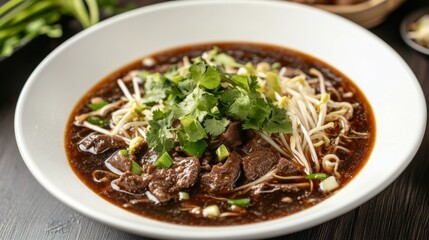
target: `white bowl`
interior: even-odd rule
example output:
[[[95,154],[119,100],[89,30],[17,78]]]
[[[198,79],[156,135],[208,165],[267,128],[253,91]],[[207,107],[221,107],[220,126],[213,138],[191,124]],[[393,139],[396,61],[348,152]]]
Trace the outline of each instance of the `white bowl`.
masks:
[[[37,68],[29,78],[20,96],[16,110],[15,127],[17,142],[24,161],[37,180],[53,195],[70,207],[96,220],[117,228],[134,233],[153,237],[183,239],[241,238],[245,239],[267,237],[290,233],[319,224],[353,209],[371,198],[389,185],[405,168],[412,159],[422,139],[426,122],[426,106],[422,91],[413,73],[401,58],[385,43],[364,29],[349,21],[323,11],[294,3],[263,1],[236,1],[222,0],[209,2],[201,1],[180,1],[146,7],[107,20],[77,35],[53,51]],[[99,197],[82,183],[70,168],[64,150],[64,132],[69,114],[77,102],[87,90],[106,75],[124,65],[145,55],[177,46],[213,41],[246,41],[268,43],[284,46],[304,52],[321,59],[334,66],[347,75],[358,85],[367,97],[373,108],[377,125],[375,146],[367,164],[353,180],[330,198],[315,206],[290,216],[266,222],[236,226],[210,227],[197,227],[169,224],[142,217],[115,206]]]

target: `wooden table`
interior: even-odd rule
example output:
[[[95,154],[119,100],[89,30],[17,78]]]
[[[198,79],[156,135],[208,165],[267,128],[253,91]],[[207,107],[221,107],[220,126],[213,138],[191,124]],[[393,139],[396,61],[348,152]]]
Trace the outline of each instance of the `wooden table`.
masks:
[[[51,51],[63,41],[78,31],[69,26],[66,31],[66,36],[60,39],[54,40],[39,38],[9,58],[0,62],[0,239],[141,239],[140,237],[118,230],[92,220],[74,211],[50,195],[33,177],[25,165],[20,155],[15,141],[13,120],[16,103],[20,92],[27,78],[41,60]],[[279,239],[429,239],[429,146],[428,131],[427,129],[423,142],[416,156],[408,167],[393,184],[365,204],[339,217],[325,223],[306,230],[278,238]],[[407,0],[407,2],[389,16],[384,23],[371,30],[399,53],[410,66],[419,80],[428,102],[429,92],[429,57],[418,53],[407,46],[402,40],[399,33],[399,23],[406,15],[414,10],[424,6],[429,6],[429,0]],[[400,108],[397,114],[401,114]]]

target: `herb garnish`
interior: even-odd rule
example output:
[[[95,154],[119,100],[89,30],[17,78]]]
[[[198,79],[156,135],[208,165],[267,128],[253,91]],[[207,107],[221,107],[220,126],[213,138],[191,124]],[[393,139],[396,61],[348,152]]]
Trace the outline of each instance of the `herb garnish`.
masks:
[[[251,129],[265,132],[269,134],[278,133],[291,133],[291,127],[287,110],[274,105],[271,99],[261,93],[256,77],[251,75],[242,75],[226,73],[223,65],[210,64],[202,58],[196,58],[188,68],[188,71],[175,67],[163,75],[159,73],[149,74],[145,71],[145,95],[142,99],[143,104],[163,100],[164,107],[162,111],[158,109],[152,112],[153,118],[149,123],[149,131],[147,135],[148,146],[159,153],[167,152],[175,146],[175,142],[179,142],[182,146],[190,142],[197,142],[223,133],[231,120],[238,120],[242,122],[243,129]],[[218,59],[236,67],[242,65],[231,60],[227,54],[218,54],[213,49],[210,53],[214,60]]]

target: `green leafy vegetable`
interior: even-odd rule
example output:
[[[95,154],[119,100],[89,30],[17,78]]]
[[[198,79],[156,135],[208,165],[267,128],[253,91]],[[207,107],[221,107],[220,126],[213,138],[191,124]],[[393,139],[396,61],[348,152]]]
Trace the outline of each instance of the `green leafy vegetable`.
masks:
[[[159,153],[167,152],[175,146],[175,142],[179,143],[187,154],[199,157],[202,151],[193,151],[201,140],[205,143],[209,136],[217,136],[224,132],[231,119],[241,121],[243,129],[252,129],[269,133],[290,133],[291,127],[287,111],[274,105],[271,99],[264,96],[260,91],[257,78],[251,75],[241,75],[224,73],[221,66],[213,66],[209,64],[202,58],[195,58],[193,63],[187,71],[175,66],[170,69],[166,75],[145,73],[145,94],[141,103],[157,103],[162,100],[167,110],[163,112],[159,110],[153,111],[153,118],[149,123],[149,131],[147,135],[148,146]],[[227,62],[233,66],[239,66],[224,55],[220,55],[215,48],[208,53],[209,58],[216,59],[220,62]],[[279,91],[276,75],[272,75],[271,91]],[[176,76],[181,76],[178,80],[171,80]]]
[[[219,65],[222,65],[230,67],[240,67],[243,65],[238,63],[237,63],[234,58],[224,53],[221,53],[213,57],[215,62]]]
[[[59,23],[61,18],[66,14],[75,18],[80,22],[82,26],[86,28],[91,26],[98,22],[100,18],[100,11],[108,16],[130,9],[135,6],[128,6],[124,8],[118,6],[118,0],[10,0],[0,6],[0,57],[6,57],[11,55],[15,49],[25,44],[38,36],[45,35],[52,38],[57,38],[62,36],[62,27]]]
[[[204,122],[205,131],[211,135],[216,136],[217,136],[224,132],[230,121],[225,118],[218,119],[214,118],[209,118],[211,119],[206,119]]]
[[[166,98],[167,94],[167,92],[172,89],[171,88],[167,82],[165,77],[159,73],[155,73],[155,74],[147,76],[146,79],[144,86],[145,94],[144,98],[142,99],[142,103],[156,103]]]
[[[264,128],[264,130],[270,134],[275,133],[288,133],[292,132],[292,128],[290,122],[289,123],[289,118],[286,110],[278,108],[274,107],[276,108],[272,108],[271,116],[268,120]]]
[[[159,153],[166,152],[170,150],[174,147],[173,136],[170,128],[172,124],[173,118],[173,113],[171,111],[162,114],[162,118],[153,119],[149,121],[150,130],[147,134],[147,138],[148,146],[154,150]],[[161,118],[161,114],[159,112],[154,114]]]
[[[220,84],[221,79],[220,76],[219,72],[214,68],[210,66],[208,66],[206,72],[203,74],[202,78],[199,83],[203,86],[208,89],[213,89],[217,88]]]

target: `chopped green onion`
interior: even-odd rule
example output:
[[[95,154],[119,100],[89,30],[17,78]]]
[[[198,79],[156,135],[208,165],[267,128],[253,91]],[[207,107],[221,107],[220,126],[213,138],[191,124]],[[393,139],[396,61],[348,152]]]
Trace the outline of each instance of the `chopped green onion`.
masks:
[[[214,218],[219,216],[220,215],[220,211],[217,205],[212,205],[205,207],[203,210],[203,216],[205,217]]]
[[[216,106],[215,106],[211,109],[211,113],[214,114],[219,114],[220,112],[218,107]]]
[[[281,91],[281,87],[280,87],[278,74],[277,74],[273,72],[267,72],[266,75],[266,94],[269,98],[274,99],[275,99],[275,92],[280,93]]]
[[[173,76],[171,80],[175,83],[176,83],[176,84],[182,80],[183,80],[183,77],[179,75],[175,75],[177,76]]]
[[[103,102],[91,103],[88,105],[91,109],[91,110],[95,111],[100,109],[107,105],[109,103],[106,101],[101,101]]]
[[[186,192],[179,192],[179,198],[180,202],[182,200],[188,200],[189,198],[189,194]]]
[[[280,63],[278,62],[273,62],[275,63],[271,64],[271,68],[270,66],[271,70],[275,70],[279,68],[280,67]]]
[[[129,157],[129,154],[127,150],[125,149],[123,149],[119,151],[121,155],[125,157]]]
[[[243,207],[247,207],[250,203],[250,199],[248,198],[243,198],[239,199],[235,199],[226,201],[229,203],[227,204],[234,205]]]
[[[314,174],[306,175],[305,178],[308,179],[316,179],[323,180],[327,178],[327,175],[324,173],[312,173]]]
[[[137,163],[135,161],[131,161],[131,172],[132,172],[137,175],[141,175],[142,173],[141,166]]]
[[[208,145],[206,141],[204,140],[198,140],[200,141],[192,142],[188,142],[184,145],[182,150],[189,155],[194,156],[198,158],[200,158],[203,154]]]
[[[109,123],[109,120],[108,119],[104,119],[97,116],[91,116],[89,117],[88,117],[87,121],[92,124],[102,127],[106,127]]]
[[[193,142],[207,137],[203,127],[202,127],[200,122],[193,117],[191,116],[188,116],[184,117],[180,120],[182,124],[189,141]]]
[[[229,151],[228,150],[224,144],[220,145],[216,151],[216,154],[218,158],[218,161],[222,161],[226,159],[229,155]]]
[[[139,73],[139,77],[143,80],[144,80],[150,75],[152,74],[148,71],[142,71],[140,72]]]
[[[173,164],[173,160],[168,153],[169,152],[164,152],[157,160],[154,164],[156,167],[161,168],[168,168]]]

